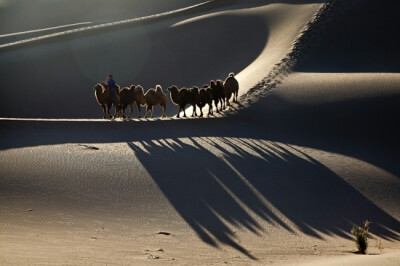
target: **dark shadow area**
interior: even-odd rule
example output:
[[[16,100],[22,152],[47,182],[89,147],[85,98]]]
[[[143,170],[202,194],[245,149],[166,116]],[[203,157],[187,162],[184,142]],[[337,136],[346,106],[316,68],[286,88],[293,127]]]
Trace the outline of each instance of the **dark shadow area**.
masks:
[[[390,0],[380,3],[373,0],[359,0],[353,1],[342,0],[336,1],[340,6],[337,11],[329,15],[330,22],[325,25],[320,30],[317,35],[313,36],[310,42],[310,48],[302,54],[295,68],[295,71],[305,72],[400,72],[400,36],[397,31],[400,27],[400,21],[398,17],[398,10],[400,10],[400,2],[395,0]]]
[[[265,135],[274,139],[307,147],[312,147],[341,154],[345,154],[363,160],[387,170],[400,178],[399,160],[400,134],[400,94],[392,94],[387,96],[369,97],[332,102],[323,102],[312,104],[304,104],[292,102],[276,95],[271,95],[261,99],[250,107],[239,112],[235,117],[261,119],[255,123],[260,123],[265,130]]]
[[[0,51],[0,69],[3,77],[0,81],[0,86],[7,89],[1,90],[0,97],[8,99],[0,108],[0,117],[30,117],[63,118],[102,117],[102,111],[95,100],[93,88],[96,83],[104,80],[109,73],[113,73],[118,84],[125,86],[132,84],[141,84],[146,90],[160,84],[166,93],[167,87],[175,84],[181,87],[201,86],[213,79],[219,78],[223,79],[232,71],[237,73],[253,62],[264,48],[268,38],[265,21],[258,17],[231,15],[222,15],[200,19],[183,25],[172,27],[177,22],[202,14],[200,13],[175,16],[169,19],[136,27],[131,26],[119,29],[102,29],[98,32],[84,32],[76,38],[64,37],[60,40],[52,39],[42,41],[38,44],[17,49],[4,50]],[[169,102],[167,109],[167,115],[176,114],[175,107]],[[225,34],[223,39],[218,37],[223,31],[229,31],[233,34]],[[161,115],[161,108],[155,108],[155,116]],[[133,115],[137,116],[136,109]],[[238,41],[237,36],[242,36]]]
[[[256,235],[263,229],[249,214],[249,210],[268,223],[278,224],[287,230],[292,231],[264,202],[265,199],[298,227],[303,233],[321,239],[321,233],[349,238],[348,232],[353,224],[358,224],[367,218],[374,222],[374,232],[387,240],[400,240],[399,235],[391,231],[400,232],[400,222],[383,211],[359,192],[330,170],[312,158],[288,145],[262,140],[243,138],[222,138],[195,137],[185,141],[175,138],[160,139],[149,141],[130,142],[129,146],[176,210],[205,243],[215,246],[219,245],[214,239],[231,246],[249,256],[245,249],[238,244],[231,229],[227,225],[250,230]],[[153,166],[157,161],[157,167]]]

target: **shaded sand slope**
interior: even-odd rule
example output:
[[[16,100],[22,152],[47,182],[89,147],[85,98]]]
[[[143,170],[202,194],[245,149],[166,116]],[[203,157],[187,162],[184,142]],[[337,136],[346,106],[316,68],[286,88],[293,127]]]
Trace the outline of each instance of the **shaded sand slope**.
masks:
[[[331,16],[331,20],[312,41],[312,48],[310,53],[305,52],[295,69],[296,71],[317,72],[400,72],[400,53],[398,48],[400,45],[400,37],[396,30],[400,27],[400,22],[397,16],[400,5],[399,1],[391,0],[380,3],[373,0],[368,0],[362,1],[357,0],[353,1],[339,1],[341,15]]]

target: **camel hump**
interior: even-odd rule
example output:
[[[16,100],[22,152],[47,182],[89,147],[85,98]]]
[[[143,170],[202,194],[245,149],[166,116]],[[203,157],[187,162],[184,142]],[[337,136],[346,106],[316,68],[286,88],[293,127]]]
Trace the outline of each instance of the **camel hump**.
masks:
[[[137,87],[136,85],[135,92],[141,93],[144,93],[144,90],[142,86],[138,85]]]
[[[163,93],[161,85],[156,85],[156,92],[161,93],[159,92]]]
[[[232,71],[230,74],[229,72],[229,77],[234,77],[234,73]]]
[[[157,94],[156,93],[156,91],[152,88],[148,90],[146,94],[151,95]]]

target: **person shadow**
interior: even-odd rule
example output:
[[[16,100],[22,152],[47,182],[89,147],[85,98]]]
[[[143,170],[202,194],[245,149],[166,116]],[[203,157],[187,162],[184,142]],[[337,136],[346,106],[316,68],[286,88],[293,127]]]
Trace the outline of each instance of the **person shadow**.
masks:
[[[256,236],[260,236],[266,233],[259,220],[284,228],[283,229],[293,233],[300,231],[305,234],[322,240],[324,234],[350,238],[350,230],[353,225],[358,224],[367,219],[373,222],[373,232],[386,240],[399,240],[400,223],[384,211],[329,169],[308,155],[287,144],[258,139],[234,137],[182,137],[127,142],[129,146],[177,212],[205,243],[217,247],[223,244],[230,246],[253,260],[258,259],[239,243],[233,228],[246,229]]]

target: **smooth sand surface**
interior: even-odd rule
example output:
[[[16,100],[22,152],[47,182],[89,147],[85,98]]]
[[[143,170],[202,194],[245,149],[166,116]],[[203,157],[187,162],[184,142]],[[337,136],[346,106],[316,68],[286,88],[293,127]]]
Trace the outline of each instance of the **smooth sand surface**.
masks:
[[[330,56],[310,62],[307,58],[320,54],[330,33],[342,40],[355,28],[378,22],[379,16],[343,31],[328,18],[359,14],[368,9],[373,1],[336,2],[323,16],[319,13],[325,5],[319,1],[210,1],[205,8],[196,8],[138,25],[130,22],[121,28],[113,24],[93,33],[85,29],[82,34],[51,38],[0,50],[1,97],[7,100],[0,109],[0,265],[7,265],[223,265],[396,265],[400,263],[400,179],[398,127],[400,116],[400,75],[395,71],[396,63],[387,63],[393,71],[378,71],[379,61],[375,72],[340,71],[340,59],[333,71],[315,71],[336,59],[335,54],[353,53],[352,49],[330,48]],[[165,88],[173,83],[182,86],[200,85],[212,79],[223,78],[231,71],[235,72],[240,83],[240,104],[234,104],[217,117],[176,119],[176,106],[168,105],[168,119],[100,120],[101,111],[94,99],[92,86],[110,72],[114,73],[120,85],[139,83],[148,88],[158,83]],[[359,225],[366,219],[372,221],[368,255],[358,255],[350,233],[352,225]],[[156,13],[169,11],[200,3],[173,1],[170,6],[157,5]],[[141,16],[155,15],[143,5]],[[62,22],[66,25],[85,21],[75,19]],[[49,23],[35,29],[61,26]],[[362,38],[355,38],[353,45],[363,44]],[[15,29],[11,28],[15,32],[35,30],[26,28]],[[372,51],[366,61],[374,63]],[[375,51],[372,42],[365,50]],[[39,78],[45,72],[45,81]]]

